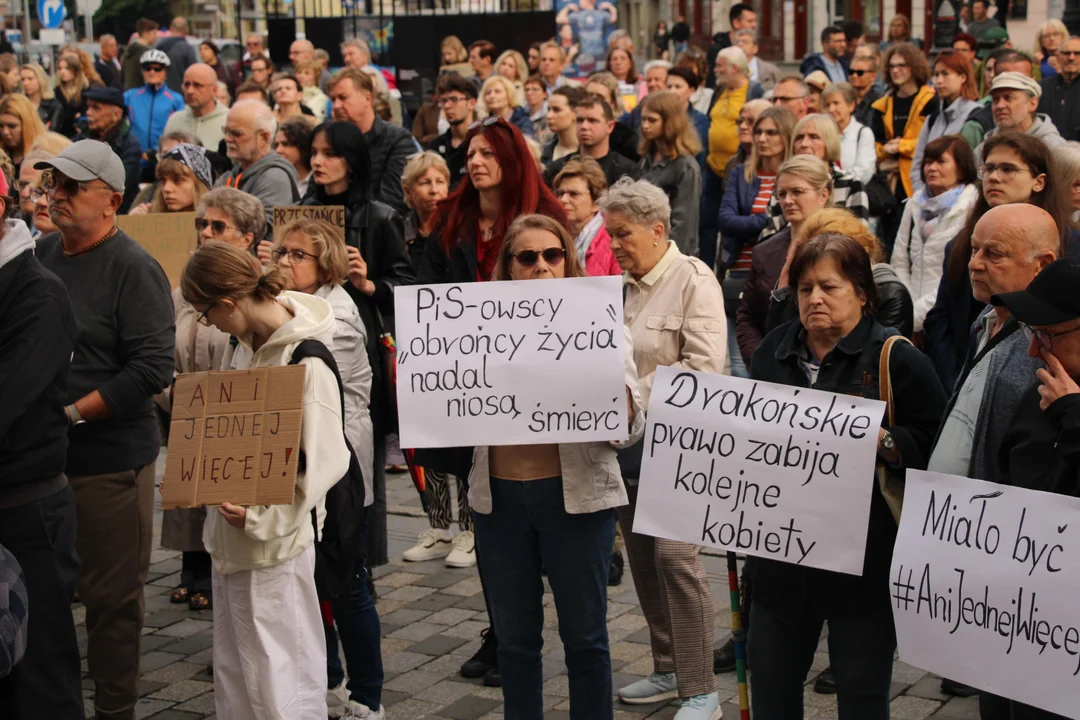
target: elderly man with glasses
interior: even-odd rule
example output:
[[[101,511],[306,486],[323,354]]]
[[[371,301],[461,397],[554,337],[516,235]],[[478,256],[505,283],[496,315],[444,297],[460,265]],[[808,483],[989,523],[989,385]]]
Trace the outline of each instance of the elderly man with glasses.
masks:
[[[183,88],[184,109],[172,114],[166,124],[164,134],[179,132],[189,133],[197,138],[202,146],[215,152],[224,138],[224,131],[228,108],[216,99],[217,75],[213,68],[207,64],[197,63],[188,68],[184,73]]]
[[[450,171],[450,185],[452,190],[465,175],[467,147],[465,142],[470,126],[475,121],[475,107],[478,97],[478,92],[475,84],[455,73],[446,73],[439,79],[436,94],[437,100],[450,127],[447,131],[428,144],[425,149],[435,151],[445,160]]]
[[[983,142],[974,150],[976,162],[983,161],[983,150],[986,140],[998,133],[1012,131],[1025,133],[1039,139],[1051,148],[1066,142],[1049,116],[1036,112],[1042,93],[1042,87],[1030,77],[1019,72],[996,72],[991,88],[991,107],[993,115],[994,127],[985,133]]]
[[[104,143],[86,139],[70,146],[53,159],[37,163],[47,195],[49,216],[60,231],[38,240],[35,250],[43,266],[60,278],[69,293],[81,333],[72,356],[65,411],[70,424],[65,471],[76,498],[76,549],[79,559],[77,587],[86,609],[87,656],[97,718],[112,720],[134,720],[139,693],[140,642],[144,613],[144,585],[147,579],[152,541],[155,466],[161,443],[153,396],[171,384],[174,364],[174,316],[169,282],[155,258],[115,225],[125,189],[125,169],[119,157]]]
[[[1043,79],[1041,83],[1042,94],[1036,111],[1047,115],[1066,140],[1080,140],[1080,62],[1080,37],[1073,36],[1066,39],[1057,51],[1060,70],[1056,75]]]

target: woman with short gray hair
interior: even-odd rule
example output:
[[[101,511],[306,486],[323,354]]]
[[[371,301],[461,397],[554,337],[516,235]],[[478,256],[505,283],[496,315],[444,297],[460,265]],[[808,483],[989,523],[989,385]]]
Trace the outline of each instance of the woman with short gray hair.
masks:
[[[646,181],[622,180],[615,184],[600,201],[615,258],[624,272],[624,318],[632,336],[641,394],[647,408],[657,366],[672,366],[704,372],[723,373],[727,351],[723,296],[713,273],[699,258],[684,255],[670,238],[670,205],[666,193]],[[633,533],[641,455],[641,443],[620,454],[620,463],[627,486],[629,505],[619,508],[619,520],[626,541],[631,569],[641,605],[649,626],[654,669],[650,676],[618,690],[621,701],[631,704],[647,704],[680,697],[682,705],[675,720],[711,720],[719,716],[719,701],[712,669],[713,603],[709,585],[695,545]]]
[[[266,229],[265,211],[261,201],[249,194],[234,188],[220,187],[212,190],[201,197],[196,207],[196,228],[199,233],[200,244],[207,241],[216,240],[253,252],[259,241],[264,238]]]

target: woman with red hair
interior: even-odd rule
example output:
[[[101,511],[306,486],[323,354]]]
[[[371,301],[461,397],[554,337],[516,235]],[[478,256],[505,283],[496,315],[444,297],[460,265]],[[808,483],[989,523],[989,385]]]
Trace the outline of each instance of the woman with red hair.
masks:
[[[417,273],[419,284],[485,282],[492,279],[506,232],[515,219],[523,215],[538,214],[548,216],[569,231],[567,215],[560,202],[542,181],[536,163],[521,131],[501,117],[490,117],[471,126],[465,141],[467,151],[466,174],[453,193],[440,203],[435,235],[427,245]],[[417,450],[416,460],[427,472],[457,476],[465,489],[473,461],[473,448]],[[460,672],[466,678],[483,678],[486,686],[501,686],[497,653],[498,646],[494,627],[482,632],[483,643],[476,653],[462,665]],[[469,557],[475,562],[475,540],[472,532],[464,531],[453,539],[454,548],[447,560]],[[491,602],[485,590],[485,601]]]
[[[934,60],[932,76],[936,97],[930,104],[930,109],[919,135],[910,174],[914,194],[923,189],[922,170],[922,158],[928,143],[946,135],[961,135],[974,150],[982,141],[985,127],[972,117],[984,109],[978,102],[978,88],[973,68],[969,60],[961,52],[946,49],[940,52]],[[992,121],[990,114],[986,113],[988,119]]]

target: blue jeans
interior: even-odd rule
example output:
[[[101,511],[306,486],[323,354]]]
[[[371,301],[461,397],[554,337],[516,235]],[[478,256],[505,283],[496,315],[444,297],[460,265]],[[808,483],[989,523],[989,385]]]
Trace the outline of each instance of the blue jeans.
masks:
[[[838,716],[840,720],[888,720],[892,664],[896,642],[892,616],[888,607],[856,614],[824,614],[808,606],[797,618],[778,615],[758,600],[750,617],[749,658],[753,671],[751,677],[752,712],[755,720],[801,720],[803,716],[803,686],[817,647],[824,621],[829,620],[828,644],[830,661],[837,685]]]
[[[485,577],[492,581],[486,584],[496,633],[504,699],[504,713],[507,720],[541,720],[543,716],[542,676],[543,586],[541,567],[545,568],[553,592],[569,676],[570,716],[576,720],[610,720],[613,716],[612,675],[606,619],[608,573],[612,556],[617,513],[612,509],[582,514],[569,514],[565,510],[561,477],[530,481],[491,480],[492,514],[473,513],[478,559]]]
[[[718,215],[723,197],[723,178],[716,174],[706,162],[702,172],[702,195],[700,205],[699,230],[699,258],[711,268],[715,268],[718,246],[719,221]]]

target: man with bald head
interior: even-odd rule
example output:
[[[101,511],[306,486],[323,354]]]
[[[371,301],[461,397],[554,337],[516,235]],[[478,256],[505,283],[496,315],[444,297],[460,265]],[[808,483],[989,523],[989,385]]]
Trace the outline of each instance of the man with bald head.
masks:
[[[298,189],[298,177],[292,164],[271,149],[277,123],[271,110],[266,104],[252,100],[238,101],[228,112],[224,132],[228,157],[235,162],[234,168],[217,180],[216,186],[233,187],[255,196],[263,203],[267,220],[267,238],[272,237],[273,207],[297,205],[301,199]],[[269,248],[267,243],[266,247],[260,246],[260,258],[269,264]]]
[[[309,40],[303,39],[298,39],[291,44],[289,54],[290,63],[295,67],[298,62],[315,62],[315,58],[314,54],[315,50],[314,46]],[[330,78],[331,74],[328,70],[324,68],[320,76],[319,83],[320,88],[325,94],[327,89],[327,82]]]
[[[216,100],[217,75],[212,67],[203,63],[197,63],[188,68],[184,74],[182,86],[185,108],[172,114],[165,127],[165,134],[176,132],[186,132],[198,138],[203,147],[216,152],[224,138],[224,131],[228,109]]]
[[[975,339],[949,402],[928,466],[928,470],[995,482],[1004,480],[998,452],[1010,420],[1040,364],[1027,354],[1028,341],[1006,306],[988,306],[975,322]],[[968,266],[974,298],[980,303],[989,303],[992,296],[1024,290],[1043,269],[1058,257],[1062,237],[1055,221],[1045,210],[1029,204],[1017,203],[991,208],[976,224],[971,241],[971,254]]]

